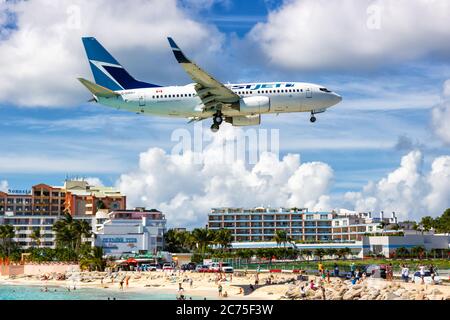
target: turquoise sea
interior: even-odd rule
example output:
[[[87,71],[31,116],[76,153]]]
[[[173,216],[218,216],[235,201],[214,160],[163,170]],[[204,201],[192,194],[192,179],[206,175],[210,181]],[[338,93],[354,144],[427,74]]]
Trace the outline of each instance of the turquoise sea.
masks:
[[[111,290],[106,289],[84,288],[69,291],[63,287],[56,287],[48,286],[48,292],[42,292],[44,286],[6,285],[0,284],[0,300],[106,300],[115,298],[117,300],[176,300],[176,294],[159,293],[151,292],[139,292]],[[196,300],[201,298],[196,297],[192,297],[192,299]]]

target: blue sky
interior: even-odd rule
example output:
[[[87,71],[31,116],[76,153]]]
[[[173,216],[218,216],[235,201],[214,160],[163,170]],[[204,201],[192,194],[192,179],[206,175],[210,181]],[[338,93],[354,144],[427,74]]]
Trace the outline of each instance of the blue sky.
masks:
[[[434,159],[450,154],[449,145],[435,133],[436,125],[432,120],[432,109],[443,101],[442,94],[444,83],[450,76],[450,47],[439,42],[449,41],[421,41],[421,28],[426,29],[430,36],[441,29],[430,30],[421,25],[406,34],[417,32],[418,42],[397,40],[405,38],[405,33],[391,31],[397,8],[385,0],[385,27],[371,40],[379,42],[379,47],[370,42],[364,43],[365,36],[356,31],[351,45],[344,43],[351,26],[339,31],[345,20],[335,18],[335,27],[323,26],[313,13],[309,24],[298,25],[290,23],[290,11],[298,10],[302,14],[310,9],[312,1],[207,1],[184,0],[173,4],[175,13],[166,18],[174,20],[166,33],[157,27],[151,32],[152,21],[141,22],[150,30],[137,30],[143,38],[125,33],[136,28],[132,21],[128,30],[124,27],[132,18],[126,15],[121,26],[114,22],[115,10],[107,11],[104,17],[93,19],[87,4],[80,0],[82,27],[70,33],[61,34],[46,20],[67,11],[67,7],[51,6],[42,18],[32,16],[33,4],[23,4],[24,12],[15,16],[15,4],[2,7],[0,55],[16,63],[10,54],[19,41],[19,35],[26,28],[32,30],[22,52],[16,53],[23,63],[7,74],[10,78],[0,79],[0,105],[1,133],[0,180],[7,180],[11,189],[26,189],[37,183],[61,184],[67,174],[99,178],[106,184],[115,185],[121,175],[137,169],[140,154],[155,146],[168,151],[174,146],[169,137],[175,128],[193,129],[185,120],[147,117],[113,110],[86,102],[90,97],[74,79],[79,76],[91,78],[79,35],[96,35],[130,73],[143,80],[164,84],[185,84],[191,81],[176,63],[165,41],[165,36],[175,34],[178,44],[200,65],[223,81],[303,81],[323,84],[345,97],[343,103],[318,116],[318,123],[311,125],[307,114],[264,116],[261,129],[280,129],[281,156],[291,153],[300,154],[302,162],[324,162],[334,170],[334,176],[328,192],[335,200],[349,191],[359,192],[370,181],[378,181],[398,168],[402,157],[417,148],[423,155],[423,172],[429,172]],[[38,50],[32,31],[49,30],[49,44],[42,48],[52,56],[55,50],[65,51],[61,60],[58,54],[49,58],[42,54],[31,55],[26,51]],[[333,11],[337,1],[319,1],[324,9],[317,17]],[[347,9],[349,17],[358,13],[366,19],[364,6],[361,12]],[[176,29],[176,19],[183,19],[188,27]],[[343,38],[342,44],[335,44],[331,39]],[[414,20],[405,13],[405,21]],[[365,49],[359,50],[358,40]],[[361,4],[355,0],[355,9]],[[324,41],[317,42],[316,35]],[[2,68],[14,67],[5,64]],[[312,29],[305,31],[307,25]]]

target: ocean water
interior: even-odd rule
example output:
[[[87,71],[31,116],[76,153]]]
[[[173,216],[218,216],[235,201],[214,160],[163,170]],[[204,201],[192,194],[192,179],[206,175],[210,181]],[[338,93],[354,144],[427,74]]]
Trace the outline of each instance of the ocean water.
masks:
[[[106,300],[115,298],[117,300],[176,300],[176,294],[149,292],[144,292],[122,291],[105,289],[87,288],[78,288],[69,292],[66,288],[63,287],[47,286],[49,292],[42,292],[44,286],[6,285],[0,284],[0,300]],[[193,300],[201,299],[198,297],[192,297]]]

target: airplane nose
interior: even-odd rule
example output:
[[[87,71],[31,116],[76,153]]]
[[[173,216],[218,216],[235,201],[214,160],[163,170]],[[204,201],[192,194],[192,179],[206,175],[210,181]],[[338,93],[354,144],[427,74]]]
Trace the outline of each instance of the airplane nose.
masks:
[[[338,94],[334,93],[334,99],[337,105],[339,103],[343,100],[342,96],[341,96]]]

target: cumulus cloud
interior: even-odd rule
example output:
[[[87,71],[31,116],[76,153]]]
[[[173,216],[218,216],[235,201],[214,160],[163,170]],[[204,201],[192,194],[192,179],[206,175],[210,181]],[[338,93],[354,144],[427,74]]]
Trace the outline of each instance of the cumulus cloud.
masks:
[[[4,180],[0,180],[0,191],[5,192],[7,192],[9,187],[8,182],[9,181]]]
[[[435,134],[446,144],[450,145],[450,126],[449,128],[450,120],[450,80],[448,80],[443,84],[442,98],[442,102],[434,107],[433,106],[432,113],[432,124]]]
[[[166,38],[171,35],[180,41],[187,50],[192,49],[191,53],[213,52],[220,50],[221,36],[214,26],[204,25],[189,18],[177,4],[175,0],[158,1],[154,0],[113,1],[61,0],[63,1],[36,0],[3,2],[0,5],[0,25],[12,20],[14,24],[0,42],[0,60],[2,66],[0,76],[0,101],[26,106],[57,106],[85,101],[88,94],[75,79],[80,76],[90,77],[90,72],[80,38],[84,36],[95,36],[137,77],[142,74],[149,75],[151,79],[142,79],[155,82],[168,79],[170,67],[160,68],[162,64],[173,62]],[[174,62],[173,68],[178,67]]]
[[[412,0],[289,0],[280,8],[270,13],[267,22],[257,24],[249,34],[249,39],[264,52],[265,56],[274,64],[287,68],[310,69],[334,68],[339,69],[371,68],[382,65],[408,61],[434,55],[448,56],[450,52],[450,42],[443,39],[450,39],[450,30],[448,26],[448,17],[450,13],[450,3],[445,0]]]
[[[84,179],[90,186],[104,186],[104,185],[100,178],[94,177],[88,177]]]
[[[127,196],[127,201],[130,206],[139,206],[156,207],[165,212],[172,225],[198,226],[206,223],[208,213],[212,207],[231,206],[249,207],[262,205],[269,206],[292,206],[326,210],[330,208],[327,194],[333,178],[333,170],[327,164],[316,162],[301,164],[299,155],[289,154],[280,160],[274,153],[268,152],[262,153],[256,164],[248,167],[243,160],[229,159],[226,153],[228,149],[226,145],[232,143],[235,136],[231,131],[225,130],[215,137],[213,142],[201,152],[188,151],[182,154],[169,154],[160,148],[152,148],[140,155],[139,168],[132,172],[121,175],[117,185]]]
[[[384,211],[387,213],[396,212],[401,219],[420,219],[420,217],[427,215],[436,216],[442,214],[443,210],[450,206],[450,199],[448,196],[450,193],[450,156],[437,157],[433,162],[431,171],[427,173],[422,172],[423,166],[423,153],[415,149],[403,157],[401,161],[400,167],[393,171],[377,182],[370,182],[365,186],[361,192],[347,192],[344,197],[347,206],[354,206],[356,211],[373,212]]]
[[[425,205],[431,212],[436,213],[442,213],[444,209],[450,207],[450,156],[443,156],[435,159],[432,165],[431,173],[427,176],[426,181],[430,187],[430,191],[425,198]]]

